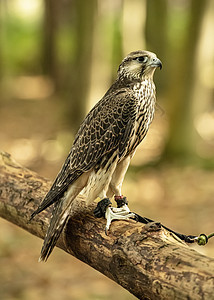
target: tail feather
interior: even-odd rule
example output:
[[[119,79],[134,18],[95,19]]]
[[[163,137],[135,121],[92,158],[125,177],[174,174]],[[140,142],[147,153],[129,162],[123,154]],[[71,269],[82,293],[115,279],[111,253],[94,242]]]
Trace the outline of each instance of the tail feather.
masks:
[[[66,223],[67,219],[69,215],[67,209],[63,208],[63,202],[62,200],[55,204],[50,223],[48,230],[46,234],[42,248],[39,259],[39,262],[43,261],[47,261],[48,258],[53,250],[62,231]]]
[[[44,241],[40,256],[39,261],[47,261],[48,258],[56,244],[59,237],[65,225],[69,215],[70,211],[70,207],[72,202],[80,192],[86,184],[90,173],[85,173],[77,179],[75,183],[70,186],[61,198],[57,199],[57,202],[51,200],[47,203],[53,203],[54,207],[52,215],[48,229]],[[44,209],[43,203],[37,210],[36,212],[32,214],[32,217],[39,212]],[[45,206],[46,208],[46,203]]]

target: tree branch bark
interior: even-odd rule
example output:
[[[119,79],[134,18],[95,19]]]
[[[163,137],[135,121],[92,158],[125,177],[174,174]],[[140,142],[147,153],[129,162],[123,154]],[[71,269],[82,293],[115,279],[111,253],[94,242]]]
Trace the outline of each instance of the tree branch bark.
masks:
[[[69,220],[66,227],[57,244],[60,248],[96,269],[119,284],[140,299],[214,299],[214,259],[201,255],[186,245],[164,229],[157,222],[143,225],[134,221],[122,221],[114,222],[111,226],[109,236],[104,235],[105,220],[93,218],[93,212],[94,204],[88,207],[80,196],[73,204],[73,214]],[[50,210],[41,213],[30,222],[28,222],[30,215],[40,202],[50,187],[51,183],[37,174],[17,164],[7,153],[0,152],[0,216],[43,239],[49,224]]]

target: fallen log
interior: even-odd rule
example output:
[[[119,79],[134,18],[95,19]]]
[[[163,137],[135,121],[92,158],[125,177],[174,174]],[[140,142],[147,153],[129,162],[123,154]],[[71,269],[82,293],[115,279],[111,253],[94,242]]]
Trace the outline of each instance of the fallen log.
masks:
[[[113,222],[108,237],[105,233],[105,220],[94,218],[93,214],[94,204],[87,207],[84,200],[80,196],[73,204],[73,212],[58,242],[57,246],[99,271],[125,288],[139,299],[214,299],[214,259],[202,255],[192,249],[158,223],[153,222],[146,225],[130,220]],[[31,233],[43,239],[45,235],[49,222],[51,207],[34,218],[30,223],[29,219],[31,214],[39,204],[50,187],[51,183],[37,174],[21,166],[14,161],[8,153],[0,152],[0,216]]]

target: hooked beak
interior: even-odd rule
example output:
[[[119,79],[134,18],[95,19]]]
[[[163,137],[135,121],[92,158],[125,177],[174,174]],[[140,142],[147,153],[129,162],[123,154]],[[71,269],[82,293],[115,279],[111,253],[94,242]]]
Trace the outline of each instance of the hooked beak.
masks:
[[[155,68],[159,67],[161,71],[162,67],[162,62],[157,58],[153,58],[151,63],[150,64],[151,67],[155,67]]]

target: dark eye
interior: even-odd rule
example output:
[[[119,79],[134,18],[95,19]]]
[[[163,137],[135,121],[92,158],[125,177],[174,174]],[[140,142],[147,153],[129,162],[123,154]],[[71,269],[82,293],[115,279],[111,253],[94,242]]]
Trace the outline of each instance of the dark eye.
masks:
[[[143,63],[141,62],[146,63],[148,59],[148,57],[146,56],[138,56],[140,57],[136,57],[135,60],[138,60],[136,61]]]

